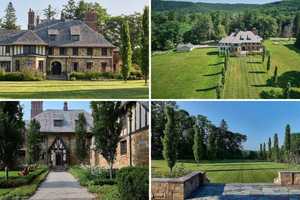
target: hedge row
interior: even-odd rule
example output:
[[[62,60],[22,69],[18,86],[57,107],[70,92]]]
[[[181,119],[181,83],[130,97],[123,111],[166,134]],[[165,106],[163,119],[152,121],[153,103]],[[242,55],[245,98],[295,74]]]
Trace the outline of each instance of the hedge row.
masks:
[[[44,80],[43,74],[42,73],[35,70],[25,69],[27,70],[23,70],[20,72],[8,72],[0,71],[0,81],[39,81]]]
[[[122,80],[123,78],[123,76],[121,74],[109,72],[72,72],[69,77],[70,80],[90,80],[109,79],[117,79]],[[129,80],[139,80],[143,78],[143,75],[138,71],[132,71],[129,76],[128,79]]]

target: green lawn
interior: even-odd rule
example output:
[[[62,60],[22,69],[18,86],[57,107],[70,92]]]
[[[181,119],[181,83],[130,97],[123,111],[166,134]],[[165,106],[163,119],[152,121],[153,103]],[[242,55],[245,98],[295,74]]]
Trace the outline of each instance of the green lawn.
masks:
[[[270,183],[278,176],[277,172],[281,170],[290,169],[299,170],[300,166],[290,165],[282,163],[266,162],[244,161],[231,161],[209,162],[205,161],[205,162],[199,164],[192,161],[183,161],[177,163],[175,170],[180,170],[180,168],[184,168],[186,173],[193,171],[202,171],[206,172],[209,180],[213,183]],[[163,177],[168,175],[168,169],[165,160],[152,160],[152,177]]]
[[[165,54],[152,56],[152,93],[154,98],[216,98],[216,92],[215,87],[220,77],[220,73],[223,59],[216,55],[217,48],[212,48],[208,49],[198,49],[185,53],[170,52]],[[266,86],[267,81],[273,74],[275,66],[278,66],[278,74],[279,76],[286,72],[296,71],[300,73],[300,51],[294,48],[292,42],[288,41],[274,42],[267,40],[264,44],[271,53],[272,68],[267,73],[266,64],[261,62],[261,56],[231,57],[229,67],[226,73],[226,80],[223,94],[223,98],[230,99],[255,99],[260,98],[260,93],[265,90],[278,89],[270,86]],[[291,73],[288,78],[299,79],[296,73]],[[300,91],[297,87],[296,90]]]
[[[21,82],[0,82],[0,98],[21,99],[49,99],[53,98],[57,99],[76,99],[74,98],[83,99],[109,99],[113,98],[120,99],[118,98],[127,99],[144,98],[148,98],[148,87],[145,85],[143,80],[131,81],[127,81],[127,82],[115,80],[116,81],[52,81],[37,81],[33,82],[29,81]]]

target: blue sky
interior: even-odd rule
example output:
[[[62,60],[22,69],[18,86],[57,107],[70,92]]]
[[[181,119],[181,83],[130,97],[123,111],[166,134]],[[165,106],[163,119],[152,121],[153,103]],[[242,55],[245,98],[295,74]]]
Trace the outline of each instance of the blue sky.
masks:
[[[274,132],[279,134],[279,141],[281,145],[284,138],[284,133],[286,124],[290,123],[292,132],[300,132],[300,102],[280,102],[276,101],[262,102],[226,102],[178,102],[179,107],[186,110],[191,114],[195,115],[199,114],[207,116],[209,120],[218,126],[222,118],[226,120],[229,126],[229,129],[234,132],[239,132],[247,135],[248,139],[244,146],[245,149],[258,149],[260,143],[266,142],[270,136],[273,139]]]
[[[27,28],[27,15],[29,8],[31,8],[42,16],[42,10],[50,4],[57,10],[61,10],[62,6],[67,3],[67,0],[1,0],[0,13],[0,17],[4,17],[4,11],[10,1],[12,2],[16,10],[17,20],[18,24],[22,26],[22,30],[23,29]],[[148,5],[148,0],[84,0],[87,2],[97,2],[105,8],[106,8],[108,13],[113,16],[124,14],[131,14],[135,12],[141,12],[146,5]],[[77,3],[80,0],[76,0]]]
[[[88,112],[91,112],[90,105],[90,101],[68,101],[68,109],[83,109]],[[44,101],[43,104],[43,108],[44,110],[49,109],[63,109],[64,101]],[[31,107],[31,101],[22,101],[20,102],[23,107],[24,117],[25,120],[29,120],[30,119]]]
[[[272,2],[281,1],[279,0],[177,0],[175,1],[180,1],[197,2],[214,3],[227,3],[232,4],[236,3],[251,4],[263,4]]]

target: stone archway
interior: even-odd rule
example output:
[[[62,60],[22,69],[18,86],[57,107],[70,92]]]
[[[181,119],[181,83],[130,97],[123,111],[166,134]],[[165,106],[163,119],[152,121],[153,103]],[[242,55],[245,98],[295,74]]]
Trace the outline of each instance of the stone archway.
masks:
[[[67,147],[65,144],[62,138],[58,137],[54,140],[54,141],[50,147],[48,151],[49,151],[50,157],[50,165],[54,167],[66,167],[67,163],[68,165],[68,159],[67,161],[68,155],[67,156],[68,152]]]
[[[52,61],[51,68],[51,73],[54,75],[61,75],[62,73],[62,66],[60,62],[56,61],[54,61],[53,63]]]

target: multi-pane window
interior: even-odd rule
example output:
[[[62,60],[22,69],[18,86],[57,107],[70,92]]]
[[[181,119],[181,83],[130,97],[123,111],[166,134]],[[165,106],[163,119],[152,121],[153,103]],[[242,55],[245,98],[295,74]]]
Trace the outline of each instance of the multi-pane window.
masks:
[[[74,47],[73,50],[73,56],[78,56],[78,48]]]
[[[107,48],[102,48],[101,51],[101,55],[103,56],[107,56],[108,52]]]
[[[20,62],[21,61],[17,60],[15,62],[16,67],[15,65],[16,69],[14,70],[19,71],[20,71]]]
[[[54,127],[62,127],[63,125],[63,120],[54,120]]]
[[[50,34],[50,41],[55,41],[56,39],[56,35],[52,34],[51,36]]]
[[[9,54],[10,52],[10,46],[6,46],[5,51],[6,54]]]
[[[87,54],[88,56],[92,56],[93,54],[93,48],[87,48]]]
[[[40,60],[39,62],[38,60],[38,68],[40,72],[43,72],[44,61]]]
[[[28,54],[36,54],[36,46],[30,45],[25,46],[23,47],[23,51],[25,55]]]
[[[74,41],[79,41],[80,40],[80,36],[78,35],[73,35],[71,37],[73,42]]]
[[[78,62],[74,62],[73,65],[73,69],[76,73],[78,70]]]
[[[126,155],[127,153],[127,141],[125,140],[123,141],[121,141],[120,144],[120,154],[122,155]]]
[[[53,55],[53,49],[54,48],[50,47],[48,49],[48,55]]]
[[[87,65],[87,69],[89,70],[93,69],[92,68],[93,63],[92,62],[88,62]]]
[[[101,65],[101,70],[102,72],[106,72],[107,63],[106,62],[102,62]]]
[[[60,55],[66,55],[66,49],[63,47],[62,47],[58,50],[60,51]]]

